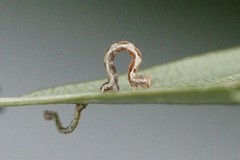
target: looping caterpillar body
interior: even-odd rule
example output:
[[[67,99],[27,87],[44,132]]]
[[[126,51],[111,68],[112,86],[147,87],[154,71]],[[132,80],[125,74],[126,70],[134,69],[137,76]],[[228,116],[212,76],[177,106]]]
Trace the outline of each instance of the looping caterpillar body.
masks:
[[[150,76],[138,75],[137,72],[140,66],[142,60],[142,56],[140,51],[131,43],[127,41],[122,41],[117,43],[112,44],[110,48],[107,51],[104,58],[104,63],[108,77],[108,81],[101,86],[100,91],[103,93],[109,91],[113,91],[117,92],[121,89],[120,88],[118,84],[118,76],[117,71],[114,65],[114,61],[115,57],[119,52],[123,51],[127,51],[130,55],[132,57],[132,61],[130,63],[128,71],[128,80],[132,88],[149,88],[151,84],[151,80]]]
[[[58,113],[53,111],[47,111],[47,109],[44,113],[44,118],[47,120],[53,120],[55,123],[57,129],[60,133],[64,134],[68,134],[74,131],[74,130],[77,126],[81,115],[81,111],[88,105],[86,104],[76,104],[74,115],[74,116],[71,122],[67,127],[63,127],[62,124],[62,123],[59,116],[58,117]]]

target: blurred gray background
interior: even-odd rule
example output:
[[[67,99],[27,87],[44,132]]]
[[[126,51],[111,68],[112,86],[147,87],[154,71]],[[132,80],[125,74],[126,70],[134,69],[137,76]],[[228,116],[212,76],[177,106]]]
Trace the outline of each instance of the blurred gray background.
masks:
[[[112,43],[122,40],[132,41],[139,48],[143,55],[143,62],[141,69],[192,55],[196,55],[208,51],[216,50],[240,45],[240,6],[238,1],[200,1],[145,1],[137,0],[133,1],[129,0],[113,1],[108,0],[98,1],[85,1],[25,0],[19,1],[15,0],[0,0],[0,81],[2,97],[22,95],[34,90],[67,83],[88,81],[107,77],[103,65],[103,57],[106,50]],[[94,160],[98,159],[109,160],[126,160],[130,159],[145,160],[208,160],[240,160],[240,107],[236,106],[206,105],[164,105],[158,104],[150,105],[146,104],[130,105],[104,105],[90,104],[83,112],[81,121],[78,127],[72,134],[66,135],[58,134],[53,123],[44,120],[42,114],[45,109],[57,110],[62,117],[64,125],[68,124],[72,117],[74,106],[66,105],[55,106],[57,105],[10,108],[4,110],[0,116],[0,159],[9,160],[52,160],[81,159]],[[125,73],[131,58],[126,54],[120,54],[116,60],[119,74]]]

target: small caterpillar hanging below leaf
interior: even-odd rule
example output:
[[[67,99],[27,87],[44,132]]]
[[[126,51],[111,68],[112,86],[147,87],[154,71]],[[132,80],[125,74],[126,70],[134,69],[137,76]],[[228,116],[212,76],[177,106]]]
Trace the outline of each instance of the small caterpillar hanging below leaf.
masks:
[[[142,56],[140,51],[131,43],[127,41],[123,41],[116,43],[112,44],[105,55],[104,59],[104,63],[108,77],[108,81],[101,86],[100,91],[103,93],[109,91],[113,91],[118,92],[120,89],[118,82],[118,76],[117,71],[114,65],[114,61],[115,57],[119,52],[123,51],[127,51],[130,55],[132,57],[132,61],[130,63],[128,71],[128,80],[132,88],[149,88],[151,84],[151,80],[150,76],[138,75],[137,76],[137,72],[139,68],[142,61]]]
[[[47,120],[52,120],[54,121],[58,131],[63,134],[68,134],[74,131],[77,126],[81,115],[81,111],[85,108],[86,108],[87,104],[76,104],[74,115],[74,116],[71,122],[67,127],[63,127],[62,124],[62,123],[59,117],[57,112],[51,111],[46,110],[44,113],[44,118]]]

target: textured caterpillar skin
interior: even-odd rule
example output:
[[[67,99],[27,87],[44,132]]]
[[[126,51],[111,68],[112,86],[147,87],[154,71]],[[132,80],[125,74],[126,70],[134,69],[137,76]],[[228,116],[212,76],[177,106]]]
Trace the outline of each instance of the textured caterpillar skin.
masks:
[[[117,71],[114,65],[114,60],[117,54],[121,52],[122,51],[127,51],[130,55],[132,57],[132,61],[130,63],[128,71],[128,80],[130,84],[133,88],[149,88],[151,84],[151,79],[149,76],[137,75],[137,72],[140,66],[142,60],[142,56],[140,51],[131,43],[127,41],[122,41],[117,43],[112,44],[110,48],[107,51],[104,58],[104,65],[106,69],[106,71],[108,75],[108,81],[103,84],[99,90],[103,93],[109,91],[113,91],[117,92],[121,89],[120,88],[118,84],[118,76]]]

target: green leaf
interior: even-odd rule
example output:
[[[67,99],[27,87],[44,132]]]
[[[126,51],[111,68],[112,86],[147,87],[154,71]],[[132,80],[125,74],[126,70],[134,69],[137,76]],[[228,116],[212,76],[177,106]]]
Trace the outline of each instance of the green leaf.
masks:
[[[123,75],[119,77],[119,82],[121,90],[117,93],[100,93],[99,89],[102,84],[107,81],[107,77],[103,80],[94,81],[75,84],[64,85],[33,92],[20,97],[8,98],[0,98],[0,106],[14,106],[25,105],[48,104],[73,103],[101,103],[110,104],[117,103],[115,104],[130,103],[143,103],[192,104],[240,104],[240,47],[207,53],[199,56],[186,58],[181,60],[166,64],[153,67],[139,72],[139,74],[146,74],[152,76],[152,86],[148,89],[144,89],[132,90],[127,80],[127,76]]]

